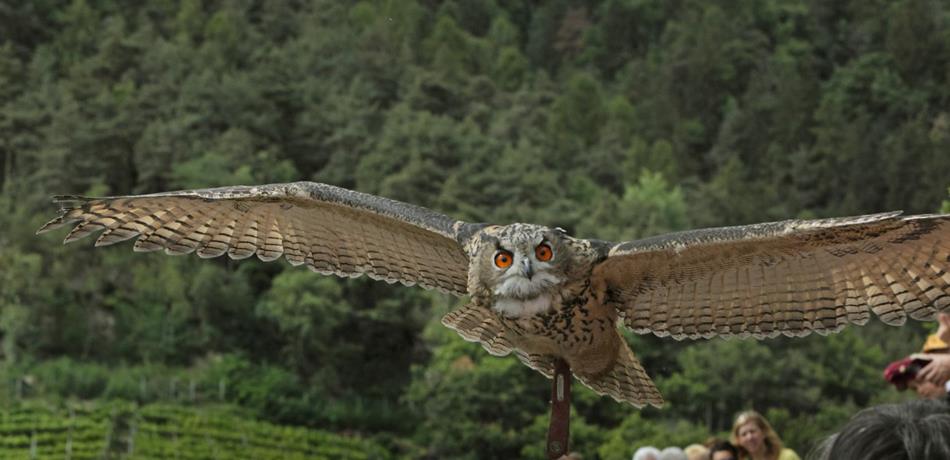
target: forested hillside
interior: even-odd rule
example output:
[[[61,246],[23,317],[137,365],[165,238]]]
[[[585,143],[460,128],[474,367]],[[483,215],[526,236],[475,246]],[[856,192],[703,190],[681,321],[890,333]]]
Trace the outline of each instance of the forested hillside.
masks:
[[[38,0],[0,4],[0,403],[11,408],[37,401],[113,400],[135,404],[232,404],[262,421],[366,437],[401,458],[539,458],[544,445],[549,381],[511,358],[494,358],[439,325],[439,317],[462,302],[440,294],[361,279],[339,280],[276,263],[132,253],[130,243],[96,250],[88,240],[64,248],[61,233],[33,235],[57,211],[48,200],[55,194],[116,195],[226,185],[315,180],[419,204],[464,220],[503,223],[522,221],[563,227],[576,236],[623,240],[689,228],[885,211],[936,212],[948,195],[950,161],[950,4],[929,0],[832,2],[814,0],[764,1],[627,0],[583,1],[476,0],[424,1],[240,0],[202,1]],[[929,324],[885,327],[876,322],[835,336],[794,339],[680,342],[648,336],[627,336],[670,403],[663,409],[634,410],[575,386],[574,448],[588,459],[626,459],[639,444],[685,444],[724,432],[737,412],[751,407],[766,413],[788,444],[802,452],[861,407],[903,397],[880,379],[884,364],[919,348]]]

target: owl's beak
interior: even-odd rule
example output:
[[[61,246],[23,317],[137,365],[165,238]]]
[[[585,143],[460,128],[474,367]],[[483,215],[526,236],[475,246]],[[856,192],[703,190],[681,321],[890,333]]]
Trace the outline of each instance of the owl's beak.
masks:
[[[532,265],[530,259],[526,258],[522,260],[521,269],[522,274],[526,278],[531,279],[534,273]]]

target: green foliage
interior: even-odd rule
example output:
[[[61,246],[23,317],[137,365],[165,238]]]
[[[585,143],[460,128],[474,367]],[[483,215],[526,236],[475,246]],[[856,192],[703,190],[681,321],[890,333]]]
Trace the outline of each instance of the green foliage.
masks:
[[[837,4],[814,2],[663,2],[648,0],[606,0],[582,3],[475,0],[445,1],[165,1],[144,5],[72,0],[19,2],[0,17],[0,173],[0,401],[112,398],[140,403],[235,404],[262,420],[371,435],[397,456],[416,458],[532,458],[542,455],[549,381],[510,358],[494,358],[442,328],[436,320],[450,302],[445,296],[366,280],[340,280],[277,264],[135,254],[124,247],[94,250],[87,243],[63,247],[33,233],[52,213],[47,197],[56,194],[114,195],[224,185],[317,180],[428,206],[463,220],[500,223],[520,221],[560,226],[581,237],[624,240],[695,227],[885,211],[950,212],[946,173],[950,168],[948,5],[930,0]],[[667,409],[633,411],[575,385],[574,447],[590,458],[627,458],[638,445],[694,442],[727,429],[736,411],[752,407],[768,414],[788,444],[802,452],[861,406],[906,398],[884,385],[878,371],[889,361],[917,350],[926,329],[914,321],[899,329],[872,324],[834,336],[791,340],[686,342],[627,335],[669,401]],[[236,440],[202,415],[152,415],[127,407],[90,410],[125,427],[141,421],[140,457],[169,455],[168,419],[182,418],[214,440],[212,448],[199,437],[177,439],[198,455],[230,456]],[[124,447],[118,439],[106,446],[97,433],[84,447],[74,438],[74,459]],[[58,456],[63,441],[59,429],[38,435],[40,453]],[[376,450],[340,451],[307,451],[313,457],[382,457]],[[30,433],[0,436],[22,448]]]
[[[605,436],[609,436],[608,432],[596,425],[587,423],[576,409],[572,409],[571,418],[569,446],[573,446],[572,451],[583,452],[586,457],[591,446],[603,445]],[[549,414],[543,414],[535,417],[530,426],[526,427],[524,434],[525,444],[520,453],[519,458],[544,458],[546,454],[546,440],[550,419]],[[580,391],[580,385],[573,386],[572,391]],[[629,457],[628,453],[624,458]]]
[[[428,330],[433,355],[427,366],[414,368],[413,378],[405,397],[408,404],[421,414],[422,420],[418,434],[420,442],[428,448],[428,455],[434,458],[515,458],[528,440],[521,428],[531,424],[534,418],[545,410],[547,385],[538,385],[537,375],[512,357],[500,358],[489,356],[478,345],[458,340],[434,320]]]
[[[390,457],[384,449],[369,440],[341,436],[321,431],[274,425],[247,418],[246,413],[227,406],[196,409],[173,405],[148,405],[139,407],[120,403],[95,404],[68,404],[63,407],[57,406],[21,405],[0,412],[0,454],[5,458],[28,458],[52,456],[85,459],[122,457],[131,459],[172,458],[207,459],[226,458],[280,459],[386,459]]]
[[[521,86],[529,72],[529,64],[527,60],[517,48],[511,47],[504,47],[499,51],[492,69],[492,73],[493,80],[497,82],[498,86],[504,90],[511,91],[517,90]]]
[[[820,410],[813,414],[801,414],[794,417],[790,416],[789,411],[783,408],[771,408],[764,414],[776,430],[781,434],[784,443],[789,446],[794,446],[797,451],[803,454],[811,451],[830,433],[837,431],[842,426],[859,410],[863,407],[849,402],[844,404],[836,405],[827,405]]]
[[[564,150],[557,160],[568,162],[575,157],[577,150],[590,146],[598,139],[600,130],[606,118],[606,113],[600,83],[589,74],[578,74],[570,77],[565,86],[564,91],[554,102],[551,107],[550,124],[549,130],[552,137]]]
[[[16,364],[18,356],[18,343],[27,332],[30,325],[31,314],[28,308],[29,304],[39,298],[39,294],[36,289],[29,281],[39,275],[41,260],[37,254],[25,254],[13,248],[1,248],[0,253],[0,263],[5,268],[0,277],[0,330],[3,334],[2,351],[6,361],[11,364]]]
[[[624,194],[619,200],[608,195],[597,203],[591,220],[580,227],[579,232],[617,241],[646,237],[686,229],[689,222],[684,194],[679,187],[672,187],[661,174],[643,170],[637,183],[627,186]],[[612,222],[606,227],[597,223],[609,220]]]
[[[342,298],[342,289],[340,284],[329,278],[322,278],[314,281],[311,274],[304,271],[292,271],[288,270],[273,278],[271,287],[260,299],[257,308],[262,317],[274,321],[282,335],[287,338],[288,348],[285,352],[296,371],[306,375],[317,373],[320,367],[318,361],[325,360],[331,356],[335,343],[332,333],[344,323],[348,311],[353,310]],[[318,380],[332,386],[335,379],[333,375],[322,375]]]
[[[65,456],[78,459],[90,459],[101,458],[107,448],[110,428],[109,412],[113,407],[106,405],[96,408],[77,406],[66,409],[30,404],[25,404],[14,408],[0,411],[0,456],[7,458],[35,458],[39,456]]]
[[[703,440],[707,435],[706,428],[683,420],[670,420],[666,421],[646,420],[638,413],[633,413],[627,417],[614,429],[610,431],[605,442],[597,451],[600,457],[604,459],[619,460],[629,457],[633,451],[642,446],[683,446]]]
[[[677,361],[681,370],[659,381],[659,386],[677,413],[690,414],[689,420],[703,420],[706,425],[718,430],[729,429],[733,415],[749,407],[765,410],[769,408],[798,408],[809,414],[818,413],[830,403],[867,405],[875,393],[890,390],[880,377],[878,369],[865,365],[870,362],[882,362],[887,360],[879,347],[867,343],[850,330],[836,336],[799,339],[794,341],[783,339],[780,353],[766,344],[717,339],[703,347],[690,347],[678,356]],[[760,363],[783,363],[777,367],[760,365]],[[808,346],[818,340],[822,341],[820,346]],[[737,381],[745,384],[736,386]]]
[[[481,72],[486,68],[486,61],[488,57],[488,49],[485,42],[470,35],[458,26],[450,16],[440,15],[437,19],[432,32],[429,37],[424,40],[421,46],[424,54],[431,62],[432,69],[442,76],[452,81],[464,80],[467,76]]]

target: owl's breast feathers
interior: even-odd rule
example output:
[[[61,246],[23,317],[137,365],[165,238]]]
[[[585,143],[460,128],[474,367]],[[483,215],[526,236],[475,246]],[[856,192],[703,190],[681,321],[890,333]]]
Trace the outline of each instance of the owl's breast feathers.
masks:
[[[638,407],[648,404],[658,407],[663,406],[663,399],[656,387],[616,328],[617,314],[615,309],[603,302],[604,296],[600,287],[585,279],[561,290],[555,298],[554,308],[550,311],[528,316],[511,318],[491,309],[483,310],[494,318],[473,322],[482,335],[478,338],[489,351],[500,343],[508,343],[522,362],[550,377],[553,373],[554,358],[563,358],[581,382],[599,394],[608,395],[618,401],[626,402]],[[460,321],[452,321],[449,325],[465,336],[473,334],[463,332]],[[495,335],[485,333],[493,323],[499,324]]]
[[[499,313],[500,322],[509,330],[512,343],[524,352],[557,356],[566,359],[576,373],[596,375],[608,371],[616,359],[620,338],[615,326],[617,317],[615,310],[602,304],[590,289],[590,282],[586,281],[566,285],[554,298],[554,306],[547,312],[522,317],[508,317]]]

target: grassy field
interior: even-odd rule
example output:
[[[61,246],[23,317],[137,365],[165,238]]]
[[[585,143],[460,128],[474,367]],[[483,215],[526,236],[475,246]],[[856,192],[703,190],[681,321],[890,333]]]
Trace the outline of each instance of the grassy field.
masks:
[[[383,449],[370,441],[302,428],[282,426],[253,420],[232,407],[226,406],[196,408],[172,405],[151,405],[139,406],[129,403],[46,405],[31,403],[0,410],[0,459],[60,458],[75,460],[108,458],[141,459],[372,459],[389,457]]]

